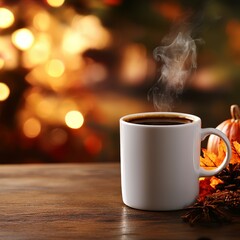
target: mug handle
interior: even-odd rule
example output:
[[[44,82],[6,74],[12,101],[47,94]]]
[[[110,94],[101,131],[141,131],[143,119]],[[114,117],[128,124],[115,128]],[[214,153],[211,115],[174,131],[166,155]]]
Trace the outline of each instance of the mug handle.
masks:
[[[211,170],[207,170],[202,167],[200,167],[199,172],[199,176],[201,177],[205,177],[212,176],[218,173],[225,168],[230,161],[232,152],[231,147],[230,141],[229,140],[225,134],[219,130],[214,128],[204,128],[206,129],[201,129],[201,141],[203,141],[208,135],[212,134],[216,135],[221,138],[225,142],[227,150],[226,153],[226,155],[222,163],[216,168]]]

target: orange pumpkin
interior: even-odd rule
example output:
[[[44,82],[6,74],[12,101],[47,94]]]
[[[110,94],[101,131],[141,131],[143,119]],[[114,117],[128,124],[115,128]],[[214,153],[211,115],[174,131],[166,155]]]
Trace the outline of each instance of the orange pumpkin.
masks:
[[[240,142],[240,110],[238,106],[239,105],[232,105],[230,109],[231,115],[232,118],[227,120],[226,120],[219,125],[218,124],[217,129],[221,130],[222,132],[226,134],[226,135],[230,141],[236,141]],[[210,135],[209,140],[208,138],[207,150],[216,154],[218,154],[218,147],[220,142],[220,138],[214,135]]]

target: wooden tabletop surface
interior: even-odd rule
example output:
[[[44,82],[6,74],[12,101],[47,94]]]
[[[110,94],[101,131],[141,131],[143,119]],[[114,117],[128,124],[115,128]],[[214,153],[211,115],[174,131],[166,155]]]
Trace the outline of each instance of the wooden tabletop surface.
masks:
[[[184,211],[160,212],[151,212],[136,210],[129,208],[122,203],[120,187],[120,168],[118,163],[102,164],[80,164],[6,165],[0,165],[0,238],[5,240],[12,239],[114,239],[119,239],[123,240],[130,239],[162,239],[166,240],[170,239],[191,240],[217,240],[240,239],[240,218],[235,218],[233,223],[219,227],[196,226],[192,227],[182,221],[180,217]]]

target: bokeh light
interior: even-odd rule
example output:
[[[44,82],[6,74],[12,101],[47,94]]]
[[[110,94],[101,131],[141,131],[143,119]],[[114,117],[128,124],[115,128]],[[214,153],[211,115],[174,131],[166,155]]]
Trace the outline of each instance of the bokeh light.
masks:
[[[19,65],[18,52],[16,48],[13,45],[11,41],[11,36],[7,35],[1,35],[0,33],[0,56],[1,66],[0,70],[3,69],[4,71],[7,70],[15,70]],[[4,63],[4,67],[3,65]]]
[[[109,32],[103,27],[100,20],[97,16],[91,15],[83,16],[79,15],[75,15],[72,22],[71,26],[64,32],[62,45],[62,49],[67,53],[74,54],[81,53],[90,48],[102,49],[102,48],[106,47],[110,44],[111,40],[111,36]]]
[[[0,71],[4,66],[4,61],[1,57],[0,60]]]
[[[41,130],[41,124],[39,120],[35,118],[30,118],[26,120],[23,125],[23,132],[26,137],[30,138],[34,138],[38,136],[40,134]]]
[[[8,86],[4,83],[0,83],[0,101],[4,101],[5,100],[9,97],[10,93],[10,90]]]
[[[32,45],[34,41],[34,36],[32,32],[28,29],[27,28],[23,28],[15,31],[12,35],[12,41],[15,46],[19,49],[21,50],[25,50],[29,49]]]
[[[88,152],[93,155],[96,155],[100,153],[102,149],[103,145],[102,141],[97,135],[91,134],[84,140],[84,145]]]
[[[18,160],[19,151],[23,156],[21,161],[54,162],[63,161],[70,162],[118,160],[117,140],[118,119],[123,115],[133,112],[153,111],[152,100],[148,94],[149,90],[157,80],[161,80],[162,59],[156,62],[153,52],[156,47],[169,44],[175,33],[167,38],[172,25],[176,21],[180,26],[183,21],[178,21],[178,17],[185,19],[184,9],[188,9],[189,13],[199,9],[200,5],[190,1],[138,1],[138,7],[134,7],[131,1],[115,0],[68,1],[57,0],[32,1],[28,0],[10,1],[0,1],[0,101],[1,119],[0,128],[5,131],[0,149],[5,161],[10,163],[15,160],[8,153],[13,151]],[[216,126],[217,119],[229,116],[227,103],[239,99],[240,51],[240,13],[240,2],[232,5],[226,1],[212,1],[211,4],[204,5],[207,17],[195,33],[198,52],[198,69],[191,75],[181,98],[173,106],[174,110],[193,112],[209,119],[209,125]],[[202,101],[207,101],[206,97],[201,98],[200,93],[210,97],[208,109],[202,107]],[[223,20],[214,24],[225,8],[229,10]],[[30,161],[27,152],[34,152]],[[5,136],[12,141],[8,145]],[[19,136],[24,141],[18,142]],[[208,44],[202,45],[202,40]]]
[[[84,119],[83,115],[78,111],[74,110],[72,111],[70,111],[66,114],[65,119],[66,124],[69,128],[76,129],[80,128],[83,124],[84,123]]]
[[[65,1],[66,0],[47,0],[47,3],[52,7],[59,7],[63,5]]]
[[[11,26],[14,22],[14,16],[13,14],[9,9],[5,8],[0,8],[0,28],[7,28]]]
[[[43,11],[38,12],[34,17],[33,20],[33,25],[37,30],[44,31],[48,30],[50,26],[50,16],[47,12]]]
[[[64,144],[66,142],[68,138],[67,132],[64,130],[60,128],[56,128],[52,130],[51,129],[50,136],[51,144],[56,146]]]
[[[35,41],[31,48],[27,51],[24,52],[23,57],[23,63],[25,67],[30,68],[31,68],[39,64],[44,64],[49,58],[51,51],[51,41],[50,36],[44,33],[40,33],[42,34],[38,34],[37,38],[35,38]]]
[[[143,45],[139,44],[131,44],[127,46],[126,47],[123,52],[122,67],[121,78],[122,76],[123,81],[129,84],[141,84],[145,79],[147,74],[148,66],[147,57],[147,53],[146,49]]]
[[[58,77],[62,76],[63,72],[64,74],[65,68],[64,64],[61,60],[57,59],[53,59],[49,61],[46,65],[46,70],[49,76],[57,78]]]

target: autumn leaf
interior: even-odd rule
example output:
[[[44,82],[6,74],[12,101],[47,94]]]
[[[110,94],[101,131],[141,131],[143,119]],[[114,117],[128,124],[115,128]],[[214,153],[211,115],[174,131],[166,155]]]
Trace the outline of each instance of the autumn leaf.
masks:
[[[211,168],[219,166],[222,162],[226,154],[226,147],[225,143],[221,140],[218,147],[218,155],[215,154],[206,150],[207,149],[202,149],[203,154],[204,155],[200,157],[200,166],[206,168]],[[231,141],[232,156],[230,162],[230,163],[234,164],[235,163],[240,163],[240,145],[237,141],[233,141],[232,143]]]
[[[216,163],[217,159],[217,155],[214,153],[209,152],[205,149],[202,149],[203,154],[203,158],[201,155],[200,160],[200,166],[203,167],[207,168],[212,167],[217,167]]]
[[[226,155],[226,146],[223,140],[221,139],[219,144],[218,147],[218,156],[217,154],[219,161],[220,162],[216,165],[219,166],[225,157]]]
[[[231,158],[230,163],[232,163],[232,164],[240,162],[240,144],[236,141],[231,141],[231,146],[232,154]],[[226,154],[226,147],[225,143],[221,140],[218,148],[218,156],[219,160],[223,160]]]
[[[205,197],[210,194],[216,191],[214,187],[212,187],[211,182],[211,178],[202,178],[201,180],[200,178],[199,185],[200,190],[199,193],[199,200],[204,200]]]
[[[218,178],[214,176],[213,175],[210,179],[210,183],[211,187],[215,189],[217,187],[215,186],[221,183],[223,183],[223,181]]]
[[[240,145],[237,141],[233,141],[232,144],[232,157],[230,162],[233,164],[236,163],[240,162]]]

